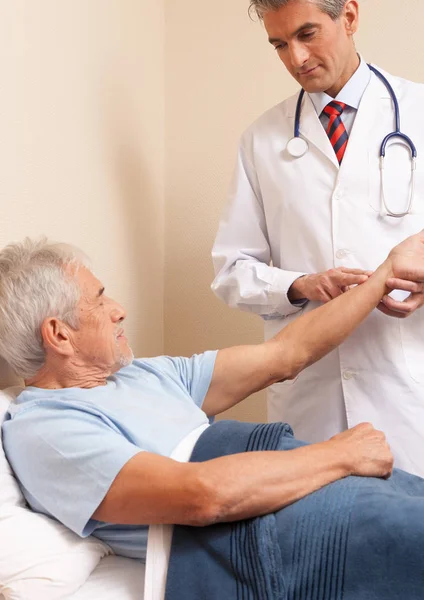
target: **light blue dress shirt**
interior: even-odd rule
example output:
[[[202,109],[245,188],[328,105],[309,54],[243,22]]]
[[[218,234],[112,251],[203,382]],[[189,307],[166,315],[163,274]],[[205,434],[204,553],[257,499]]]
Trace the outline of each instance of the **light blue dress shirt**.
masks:
[[[371,72],[364,60],[360,56],[360,64],[355,72],[335,98],[333,98],[324,92],[316,93],[310,93],[309,95],[322,124],[326,131],[329,120],[329,116],[322,112],[326,105],[334,100],[342,102],[347,105],[342,114],[341,118],[348,134],[351,133],[358,108],[363,95],[371,79]]]

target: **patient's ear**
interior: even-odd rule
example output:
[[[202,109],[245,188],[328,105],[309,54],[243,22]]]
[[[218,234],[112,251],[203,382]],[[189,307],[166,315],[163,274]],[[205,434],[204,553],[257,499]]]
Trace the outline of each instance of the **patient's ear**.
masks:
[[[47,317],[43,322],[41,326],[41,334],[43,339],[44,347],[64,356],[70,356],[73,352],[73,348],[70,336],[70,328],[62,321],[57,318],[51,317]]]

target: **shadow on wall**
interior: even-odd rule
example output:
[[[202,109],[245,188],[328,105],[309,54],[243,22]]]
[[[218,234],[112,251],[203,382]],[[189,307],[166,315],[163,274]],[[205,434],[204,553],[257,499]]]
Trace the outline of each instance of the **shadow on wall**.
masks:
[[[131,286],[130,293],[133,306],[137,306],[138,331],[142,331],[144,340],[138,335],[136,353],[162,353],[163,334],[157,342],[157,348],[152,347],[152,340],[156,340],[158,325],[151,322],[152,316],[157,310],[159,295],[161,303],[163,298],[163,157],[162,138],[151,139],[152,120],[143,115],[143,105],[136,106],[138,98],[125,89],[125,82],[109,81],[103,92],[102,139],[106,162],[110,178],[116,188],[117,211],[124,234],[124,242],[127,246],[125,256],[130,258],[130,262],[124,266],[131,274]],[[159,317],[164,316],[161,310]]]
[[[0,390],[10,386],[19,385],[23,385],[22,380],[17,377],[13,372],[8,365],[4,360],[0,358]]]

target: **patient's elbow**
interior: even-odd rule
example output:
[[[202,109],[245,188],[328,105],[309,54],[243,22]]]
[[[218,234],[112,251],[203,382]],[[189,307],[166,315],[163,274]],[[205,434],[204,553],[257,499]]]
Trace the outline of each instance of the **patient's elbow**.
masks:
[[[294,380],[311,362],[311,358],[310,354],[308,350],[296,344],[293,344],[288,347],[286,358],[286,370],[284,380]]]
[[[195,485],[187,524],[192,526],[201,527],[212,525],[223,520],[223,512],[224,500],[221,496],[218,484],[204,471],[199,463],[199,468],[196,477]]]
[[[269,351],[267,363],[268,377],[268,385],[285,381],[295,379],[305,367],[308,358],[302,348],[290,337],[285,334],[284,338],[281,334],[269,340],[265,344]]]

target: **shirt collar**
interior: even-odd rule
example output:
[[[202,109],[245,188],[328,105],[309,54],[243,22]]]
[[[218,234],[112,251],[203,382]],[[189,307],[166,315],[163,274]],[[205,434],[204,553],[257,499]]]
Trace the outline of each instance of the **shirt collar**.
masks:
[[[360,63],[357,69],[336,97],[334,99],[324,92],[316,93],[310,93],[309,95],[319,117],[327,104],[332,101],[336,100],[344,103],[350,107],[356,110],[359,108],[359,104],[371,78],[371,72],[364,60],[360,56]]]

